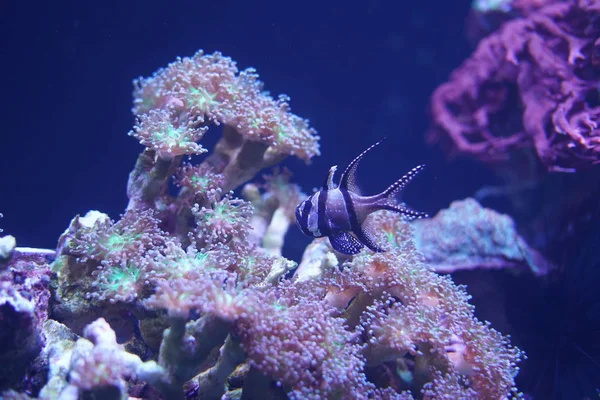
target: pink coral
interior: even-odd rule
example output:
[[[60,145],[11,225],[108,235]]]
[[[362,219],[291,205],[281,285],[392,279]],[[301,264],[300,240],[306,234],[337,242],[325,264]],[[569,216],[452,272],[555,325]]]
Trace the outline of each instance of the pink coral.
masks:
[[[117,223],[106,218],[98,218],[92,227],[83,227],[73,240],[72,247],[73,254],[78,255],[83,262],[89,259],[99,262],[108,259],[112,262],[117,263],[142,256],[150,249],[164,244],[167,239],[165,233],[159,228],[160,220],[156,219],[154,210],[149,209],[145,210],[128,210]]]
[[[251,204],[240,199],[234,199],[232,193],[228,193],[220,200],[215,202],[209,207],[201,207],[197,205],[192,209],[197,225],[197,237],[206,243],[224,243],[228,242],[235,237],[245,237],[252,228],[249,223],[249,219],[252,213],[252,208]]]
[[[146,114],[140,115],[133,131],[128,134],[137,138],[141,144],[154,150],[158,156],[166,160],[182,155],[201,154],[208,151],[197,143],[204,135],[208,128],[199,126],[199,122],[192,119],[179,118],[174,112],[165,110],[151,110]]]
[[[343,398],[351,395],[355,398],[367,398],[366,393],[375,389],[374,385],[368,382],[362,371],[364,364],[364,359],[361,354],[361,346],[356,343],[353,334],[347,330],[344,319],[333,316],[335,310],[317,297],[302,293],[298,287],[284,286],[260,295],[255,304],[256,309],[242,317],[236,324],[236,328],[253,366],[278,381],[291,391],[290,397],[300,399]]]
[[[221,195],[221,189],[224,182],[224,177],[220,174],[215,173],[211,167],[205,164],[197,166],[185,163],[177,170],[176,175],[175,184],[190,192],[194,202],[200,202],[204,201],[213,202],[218,200]]]
[[[254,69],[249,69],[239,72],[234,61],[217,53],[206,55],[200,50],[194,56],[180,59],[159,71],[152,78],[136,80],[134,112],[138,115],[143,115],[157,109],[167,109],[183,118],[202,122],[223,123],[232,127],[249,140],[265,142],[274,152],[295,155],[306,160],[319,153],[316,132],[309,126],[307,121],[289,112],[288,96],[280,96],[276,101],[263,90],[263,85]]]
[[[424,355],[423,349],[429,349],[441,359],[431,361],[434,368],[441,371],[447,367],[456,374],[463,374],[467,370],[471,372],[468,381],[469,386],[482,398],[503,398],[515,390],[514,377],[518,371],[516,364],[521,360],[521,352],[510,345],[506,338],[473,316],[474,308],[468,303],[469,297],[463,288],[455,286],[449,277],[440,276],[418,263],[406,263],[407,258],[395,251],[370,255],[360,255],[352,261],[354,271],[370,290],[399,300],[382,302],[370,308],[369,328],[371,347],[393,350],[397,354],[408,352],[414,355]],[[465,349],[461,357],[456,357],[455,350],[448,352],[457,341],[464,344]]]

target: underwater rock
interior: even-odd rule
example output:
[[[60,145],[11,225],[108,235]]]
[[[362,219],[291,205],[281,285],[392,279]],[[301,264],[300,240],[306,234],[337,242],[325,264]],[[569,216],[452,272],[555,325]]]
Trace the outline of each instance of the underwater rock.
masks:
[[[29,387],[28,383],[22,381],[28,371],[29,364],[38,355],[44,344],[45,339],[41,329],[48,316],[50,269],[45,257],[36,257],[14,251],[5,268],[0,271],[0,333],[0,390],[11,387]]]
[[[61,391],[68,385],[67,380],[68,369],[72,353],[77,337],[68,327],[56,321],[49,319],[44,324],[43,331],[46,338],[46,344],[42,352],[39,357],[46,363],[47,377],[47,383],[40,392],[39,396],[40,400],[53,399],[59,398]]]
[[[453,202],[448,209],[442,210],[433,218],[414,221],[412,225],[414,230],[415,244],[418,250],[423,253],[427,262],[438,272],[453,272],[459,270],[479,268],[491,268],[495,269],[519,267],[529,269],[536,275],[543,275],[549,270],[549,264],[536,250],[532,249],[518,233],[511,217],[483,207],[475,200],[470,197],[464,200]]]
[[[16,240],[13,236],[7,235],[8,236],[1,237],[0,240],[0,260],[2,259],[7,260],[11,255],[16,246]]]

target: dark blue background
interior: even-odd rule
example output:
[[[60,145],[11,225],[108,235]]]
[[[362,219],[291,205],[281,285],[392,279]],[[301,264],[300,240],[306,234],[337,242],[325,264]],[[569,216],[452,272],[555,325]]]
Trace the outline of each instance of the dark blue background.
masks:
[[[74,215],[96,208],[116,219],[126,206],[125,184],[142,146],[126,134],[134,124],[131,107],[132,79],[148,75],[179,57],[192,55],[199,49],[221,52],[237,61],[240,68],[255,67],[271,94],[288,93],[294,113],[310,120],[321,136],[322,154],[308,167],[293,158],[286,163],[306,192],[321,184],[330,165],[337,164],[342,168],[358,153],[385,135],[390,139],[363,161],[359,174],[365,193],[380,191],[416,164],[427,162],[429,168],[410,185],[404,198],[415,208],[433,213],[453,200],[469,196],[482,185],[494,183],[492,174],[480,163],[465,160],[449,163],[438,148],[425,146],[424,134],[428,126],[427,108],[430,94],[473,50],[465,38],[465,22],[471,1],[465,0],[404,1],[400,0],[264,2],[230,1],[41,1],[3,0],[0,4],[0,209],[5,216],[0,223],[5,232],[16,236],[19,245],[54,248],[58,237]],[[501,272],[488,276],[485,271],[455,276],[458,282],[468,283],[479,313],[531,354],[519,378],[552,390],[552,380],[541,381],[535,374],[564,360],[556,358],[556,337],[572,339],[568,332],[574,327],[584,332],[592,317],[581,307],[580,294],[593,296],[598,285],[579,279],[571,292]],[[297,259],[308,240],[293,228],[286,243],[285,256]],[[579,372],[574,363],[561,368],[560,373]],[[578,336],[579,340],[595,340],[597,336]],[[521,390],[530,390],[531,386],[523,384]],[[206,138],[212,144],[216,135]]]
[[[464,161],[448,164],[440,150],[425,145],[424,134],[428,126],[427,107],[430,94],[472,50],[465,38],[465,19],[471,2],[439,0],[423,2],[370,1],[277,2],[215,1],[102,1],[4,2],[0,9],[1,104],[0,212],[6,214],[0,225],[23,246],[52,247],[73,216],[95,208],[117,218],[126,205],[125,184],[141,145],[127,134],[133,124],[131,109],[132,78],[149,75],[178,57],[192,55],[196,50],[219,51],[237,61],[240,68],[255,67],[271,93],[291,95],[292,112],[309,119],[321,136],[322,153],[309,167],[294,159],[286,163],[306,192],[321,184],[330,165],[339,164],[341,169],[358,153],[385,135],[390,140],[363,161],[359,174],[365,192],[378,192],[415,165],[425,162],[429,168],[408,188],[405,199],[415,208],[433,213],[454,199],[463,198],[491,179],[477,164]]]

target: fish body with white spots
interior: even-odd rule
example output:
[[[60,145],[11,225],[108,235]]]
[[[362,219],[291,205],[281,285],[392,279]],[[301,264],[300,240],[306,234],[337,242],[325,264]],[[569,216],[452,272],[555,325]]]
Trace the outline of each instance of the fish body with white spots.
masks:
[[[328,237],[333,248],[340,253],[351,255],[358,253],[366,246],[371,250],[377,252],[384,252],[382,248],[377,245],[370,227],[365,226],[364,222],[369,214],[381,210],[387,210],[400,213],[411,219],[426,217],[427,214],[413,210],[403,205],[398,205],[394,196],[407,185],[425,166],[419,165],[411,170],[381,193],[371,196],[362,195],[356,183],[356,169],[363,156],[383,141],[379,141],[357,156],[348,166],[341,176],[339,185],[335,185],[333,181],[337,166],[331,167],[326,181],[321,190],[315,193],[298,205],[296,209],[296,221],[301,231],[309,237]]]

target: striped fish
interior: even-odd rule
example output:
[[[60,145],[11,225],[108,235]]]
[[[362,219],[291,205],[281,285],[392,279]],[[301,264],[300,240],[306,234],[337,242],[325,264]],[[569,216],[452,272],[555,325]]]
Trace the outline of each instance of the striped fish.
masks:
[[[333,183],[334,175],[338,166],[331,167],[327,178],[321,190],[315,193],[296,207],[296,221],[301,231],[309,237],[328,237],[333,248],[343,254],[352,255],[361,251],[365,246],[376,253],[385,251],[377,245],[370,227],[364,224],[367,216],[375,211],[386,210],[400,213],[411,219],[427,217],[427,214],[413,210],[403,205],[399,205],[394,197],[401,190],[423,169],[425,165],[419,165],[411,170],[381,193],[371,196],[362,196],[356,182],[356,172],[359,162],[368,152],[381,143],[382,139],[357,156],[347,167],[343,173],[338,186]]]

